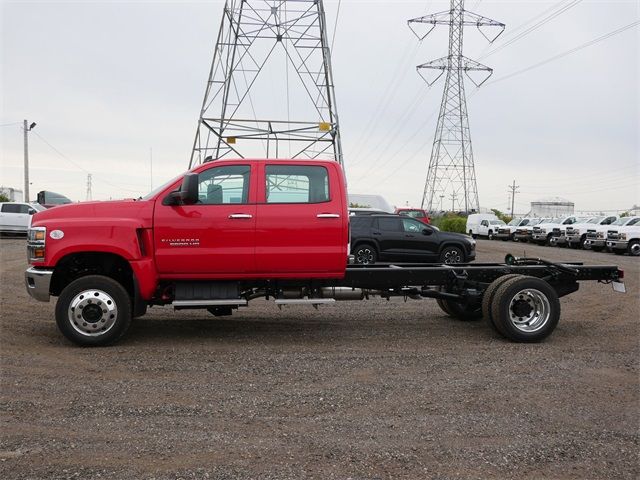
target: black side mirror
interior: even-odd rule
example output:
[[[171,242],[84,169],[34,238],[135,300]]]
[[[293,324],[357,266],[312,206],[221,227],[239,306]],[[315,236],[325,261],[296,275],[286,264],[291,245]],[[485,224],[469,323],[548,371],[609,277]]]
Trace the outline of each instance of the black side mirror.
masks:
[[[170,193],[162,203],[166,205],[191,205],[197,203],[199,198],[198,195],[198,191],[199,177],[197,173],[187,173],[184,177],[181,186],[179,190]]]
[[[36,210],[31,208],[29,208],[28,213],[30,215],[34,215],[36,212]]]
[[[422,231],[423,234],[426,235],[430,235],[434,232],[430,229],[426,228],[425,227]]]

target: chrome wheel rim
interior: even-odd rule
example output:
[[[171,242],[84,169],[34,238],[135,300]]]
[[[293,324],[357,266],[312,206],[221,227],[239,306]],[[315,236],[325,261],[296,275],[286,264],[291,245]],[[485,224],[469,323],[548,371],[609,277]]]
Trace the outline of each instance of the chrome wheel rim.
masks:
[[[512,298],[509,305],[509,319],[512,325],[517,329],[523,332],[528,333],[536,332],[543,328],[548,322],[551,316],[551,306],[547,296],[538,290],[534,289],[523,289],[515,294]]]
[[[635,243],[631,245],[630,251],[631,255],[635,256],[639,256],[640,254],[640,243]]]
[[[449,250],[445,250],[444,254],[443,255],[445,264],[461,263],[462,261],[461,253],[456,249],[451,249]]]
[[[374,258],[374,254],[372,250],[369,248],[363,248],[358,250],[356,253],[356,262],[360,264],[368,264],[373,263]]]
[[[114,300],[110,295],[103,291],[95,289],[89,289],[79,293],[71,300],[68,310],[68,317],[70,324],[74,330],[84,336],[93,337],[103,335],[109,331],[115,324],[118,312],[116,304]]]

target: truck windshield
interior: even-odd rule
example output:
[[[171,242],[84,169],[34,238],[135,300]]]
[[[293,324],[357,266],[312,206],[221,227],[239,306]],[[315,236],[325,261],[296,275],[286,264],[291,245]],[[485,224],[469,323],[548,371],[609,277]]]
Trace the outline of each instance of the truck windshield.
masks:
[[[530,219],[523,219],[519,225],[520,226],[525,226],[531,223]]]
[[[585,223],[592,224],[597,224],[601,222],[606,217],[594,217],[590,219]]]
[[[507,224],[510,226],[515,226],[520,225],[520,219],[513,219]]]
[[[420,210],[401,210],[398,212],[402,215],[406,215],[415,218],[424,218],[425,216],[424,212]]]
[[[160,192],[176,181],[180,178],[184,176],[186,172],[184,172],[169,181],[163,184],[150,192],[143,197],[140,198],[140,200],[148,200],[152,198]]]

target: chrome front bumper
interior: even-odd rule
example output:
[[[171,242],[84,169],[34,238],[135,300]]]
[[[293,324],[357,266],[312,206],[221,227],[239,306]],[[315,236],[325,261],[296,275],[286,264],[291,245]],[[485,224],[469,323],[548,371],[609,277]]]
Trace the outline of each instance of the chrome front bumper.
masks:
[[[606,245],[610,248],[617,250],[626,249],[628,245],[628,240],[621,240],[611,241],[607,240]]]
[[[31,297],[39,301],[45,302],[49,302],[50,296],[49,291],[51,279],[53,272],[52,270],[41,270],[31,267],[25,271],[25,283],[27,291]]]
[[[592,247],[603,247],[606,245],[606,241],[603,239],[586,239],[585,242],[585,246]]]

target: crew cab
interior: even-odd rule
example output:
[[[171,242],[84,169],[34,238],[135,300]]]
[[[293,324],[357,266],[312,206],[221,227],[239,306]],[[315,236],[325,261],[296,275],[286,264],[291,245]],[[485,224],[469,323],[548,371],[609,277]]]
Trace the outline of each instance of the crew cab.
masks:
[[[606,244],[609,249],[616,254],[619,255],[627,253],[631,256],[640,256],[640,223],[635,223],[634,225],[622,226],[608,232]]]
[[[560,319],[560,298],[578,290],[580,281],[594,280],[613,284],[616,289],[623,290],[623,272],[614,266],[555,263],[535,258],[506,257],[504,263],[456,264],[349,265],[349,227],[348,204],[343,169],[337,162],[313,160],[267,160],[231,159],[206,162],[137,200],[90,202],[61,206],[35,214],[28,233],[27,252],[30,266],[25,273],[25,288],[34,299],[48,302],[51,296],[58,297],[55,309],[56,326],[66,338],[79,345],[95,346],[113,343],[125,334],[133,318],[143,315],[150,306],[169,305],[177,309],[206,309],[215,316],[228,315],[257,298],[272,300],[279,306],[304,304],[316,307],[344,300],[358,301],[372,297],[436,300],[445,314],[463,320],[485,319],[500,335],[517,342],[538,342],[550,335]]]
[[[633,216],[631,217],[621,217],[617,220],[609,225],[590,226],[587,230],[587,236],[584,244],[584,248],[593,250],[598,252],[604,250],[606,247],[607,235],[609,231],[616,232],[618,227],[627,226],[632,226],[640,223],[640,216]]]
[[[377,262],[440,263],[448,264],[469,262],[475,259],[476,254],[475,250],[476,242],[468,236],[459,233],[443,232],[436,227],[424,224],[416,219],[400,215],[376,214],[364,216],[351,217],[351,247],[355,263],[362,264],[373,264]]]
[[[578,222],[566,228],[566,241],[569,247],[574,248],[583,248],[587,237],[587,232],[595,227],[602,226],[607,226],[621,218],[617,215],[611,215],[609,216],[604,216],[594,217],[584,222]]]
[[[551,238],[554,237],[560,236],[562,228],[577,222],[577,218],[572,215],[561,218],[554,218],[546,222],[534,226],[532,233],[532,241],[533,241],[542,245],[551,244]]]
[[[514,218],[507,224],[498,228],[496,234],[495,232],[495,237],[504,241],[511,240],[515,240],[515,233],[518,227],[524,227],[530,223],[532,219],[528,218]]]

